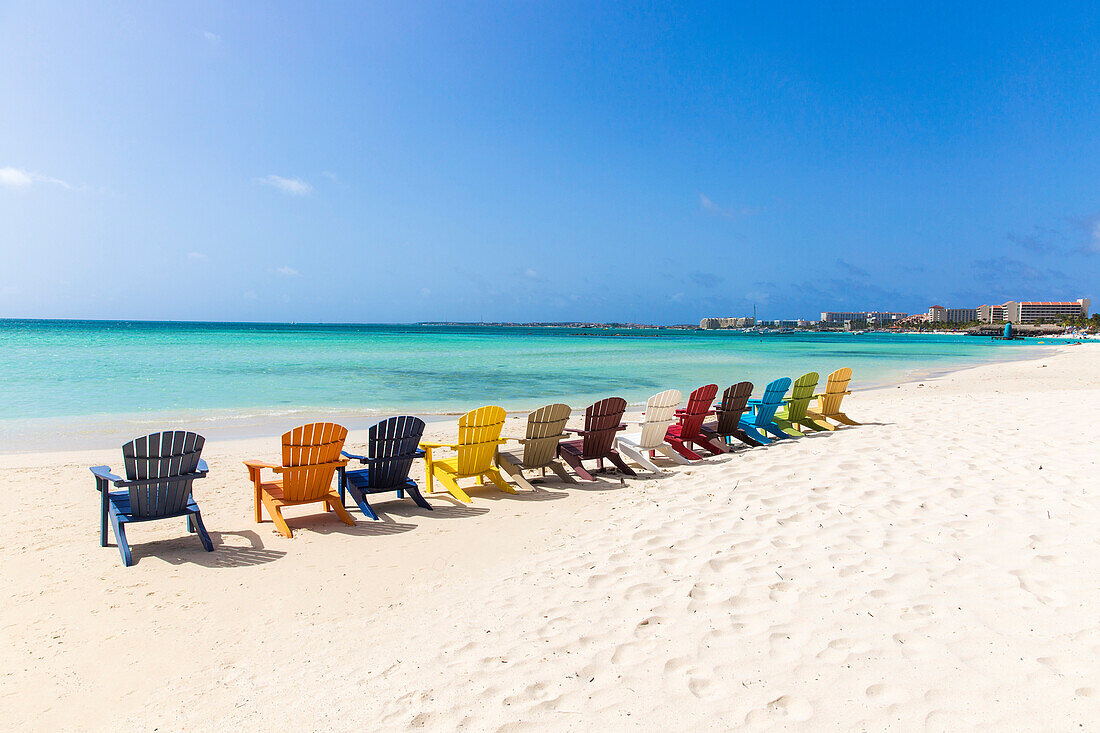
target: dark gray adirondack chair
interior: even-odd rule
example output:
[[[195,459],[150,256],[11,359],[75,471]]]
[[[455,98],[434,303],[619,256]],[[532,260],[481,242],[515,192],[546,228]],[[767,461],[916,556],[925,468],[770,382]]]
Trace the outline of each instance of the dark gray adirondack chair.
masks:
[[[367,455],[356,455],[343,450],[341,455],[365,464],[367,468],[353,471],[339,468],[339,489],[342,503],[346,492],[350,494],[364,515],[377,520],[377,515],[367,500],[367,495],[396,491],[398,498],[404,498],[404,492],[408,491],[415,504],[429,510],[433,509],[420,493],[417,483],[408,476],[413,460],[424,457],[424,451],[417,448],[426,426],[424,421],[414,416],[390,417],[368,428]]]
[[[96,488],[101,492],[101,546],[108,546],[107,526],[110,521],[125,566],[132,565],[131,551],[125,533],[125,524],[186,516],[188,531],[197,533],[205,550],[212,551],[213,545],[202,522],[199,509],[192,496],[192,481],[206,476],[208,468],[200,456],[205,439],[196,433],[181,431],[168,431],[137,438],[123,446],[126,479],[111,473],[109,466],[97,466],[90,469],[96,478]],[[111,484],[124,491],[109,491]]]

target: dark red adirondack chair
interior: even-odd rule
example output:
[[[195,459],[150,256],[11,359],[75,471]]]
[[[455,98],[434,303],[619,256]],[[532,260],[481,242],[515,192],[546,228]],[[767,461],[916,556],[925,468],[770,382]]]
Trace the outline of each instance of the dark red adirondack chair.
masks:
[[[728,445],[731,438],[736,438],[749,446],[760,446],[761,443],[750,437],[740,426],[740,421],[743,414],[749,410],[748,404],[754,386],[751,382],[745,381],[730,386],[724,391],[720,404],[716,409],[717,421],[702,424],[700,431],[708,438],[722,441]]]
[[[703,457],[689,448],[688,444],[703,448],[714,455],[728,452],[728,448],[716,439],[709,438],[701,432],[701,427],[708,416],[714,414],[711,407],[717,393],[718,388],[716,384],[708,384],[693,391],[689,397],[687,408],[675,412],[679,423],[669,427],[666,433],[666,441],[679,453],[690,460],[699,460]]]
[[[598,401],[586,409],[584,430],[569,429],[565,430],[582,436],[581,440],[559,442],[557,450],[558,456],[571,466],[580,477],[591,481],[595,480],[591,473],[583,467],[582,460],[596,460],[598,465],[602,470],[604,459],[610,461],[621,472],[629,476],[637,476],[635,472],[628,467],[614,447],[616,433],[626,428],[621,422],[627,403],[623,398],[615,397]]]

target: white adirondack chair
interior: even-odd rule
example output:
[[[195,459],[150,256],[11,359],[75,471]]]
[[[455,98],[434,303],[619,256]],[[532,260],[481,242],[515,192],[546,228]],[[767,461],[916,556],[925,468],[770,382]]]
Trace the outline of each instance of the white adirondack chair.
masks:
[[[676,463],[689,464],[688,460],[675,451],[665,440],[667,428],[676,421],[675,412],[681,401],[681,392],[677,390],[667,390],[648,398],[643,422],[634,424],[640,425],[640,431],[616,435],[617,448],[621,454],[648,470],[657,473],[662,471],[649,457],[650,452],[657,451]]]

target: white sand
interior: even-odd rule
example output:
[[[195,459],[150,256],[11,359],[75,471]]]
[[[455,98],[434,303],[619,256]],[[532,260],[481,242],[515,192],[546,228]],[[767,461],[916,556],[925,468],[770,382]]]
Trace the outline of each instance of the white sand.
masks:
[[[180,520],[138,525],[129,530],[137,564],[124,568],[115,547],[98,547],[98,499],[87,465],[120,462],[119,450],[0,457],[3,603],[0,607],[0,719],[6,729],[226,728],[240,724],[286,729],[407,727],[493,729],[798,729],[1063,730],[1100,727],[1100,490],[1095,428],[1100,410],[1100,350],[1085,344],[1044,359],[982,367],[924,383],[855,394],[846,405],[851,416],[868,424],[671,469],[665,478],[563,486],[512,497],[484,488],[464,507],[436,493],[431,514],[405,501],[379,501],[383,522],[360,519],[354,529],[299,509],[292,541],[251,520],[251,492],[241,458],[277,458],[277,438],[207,445],[211,474],[195,492],[218,550],[205,554]]]

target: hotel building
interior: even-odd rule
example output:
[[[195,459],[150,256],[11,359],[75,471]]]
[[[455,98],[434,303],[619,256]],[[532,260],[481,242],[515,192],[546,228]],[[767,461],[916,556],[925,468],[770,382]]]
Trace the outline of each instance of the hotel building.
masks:
[[[978,320],[978,309],[974,308],[947,308],[937,305],[933,305],[928,312],[928,321],[935,323],[965,323]]]
[[[856,323],[864,322],[870,325],[882,327],[891,325],[896,321],[907,317],[907,313],[889,312],[821,312],[821,322],[834,325],[843,325],[847,322]]]
[[[1077,318],[1089,316],[1091,301],[1085,297],[1074,301],[1010,301],[1003,304],[1004,320],[1014,323],[1024,323],[1040,321],[1057,321],[1065,317]]]

